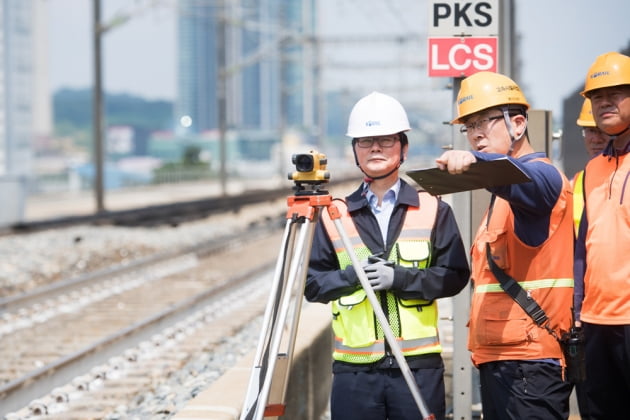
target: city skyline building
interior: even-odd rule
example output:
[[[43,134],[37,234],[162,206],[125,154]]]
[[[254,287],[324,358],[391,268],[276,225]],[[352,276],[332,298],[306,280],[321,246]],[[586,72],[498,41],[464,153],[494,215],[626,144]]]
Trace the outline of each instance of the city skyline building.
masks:
[[[34,103],[36,99],[34,71],[35,52],[34,26],[35,10],[39,3],[29,0],[23,1],[15,0],[0,1],[0,55],[0,122],[0,175],[14,177],[26,175],[30,175],[32,170],[32,151],[34,112]]]
[[[177,95],[175,108],[176,133],[181,134],[198,134],[218,128],[218,114],[217,107],[218,69],[216,57],[218,56],[217,41],[217,20],[218,8],[211,1],[181,0],[177,3]]]
[[[317,67],[315,45],[317,12],[314,0],[291,1],[271,0],[243,0],[238,4],[209,1],[195,1],[183,0],[178,3],[177,33],[178,59],[178,89],[175,106],[176,133],[181,134],[198,134],[219,129],[219,115],[226,115],[226,128],[243,132],[257,130],[278,135],[290,127],[313,132],[318,121],[316,85]],[[217,95],[225,89],[225,104],[221,104]]]

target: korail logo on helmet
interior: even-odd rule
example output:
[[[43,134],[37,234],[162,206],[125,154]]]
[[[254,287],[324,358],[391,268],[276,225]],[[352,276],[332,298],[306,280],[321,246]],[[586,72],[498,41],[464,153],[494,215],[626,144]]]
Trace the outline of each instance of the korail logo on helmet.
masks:
[[[506,85],[502,86],[497,86],[496,90],[500,93],[502,92],[511,91],[519,91],[520,93],[520,88],[516,85]]]
[[[381,125],[381,122],[379,121],[369,120],[364,124],[368,127],[372,127],[379,126]]]
[[[596,77],[606,76],[610,75],[610,72],[606,71],[599,71],[601,72],[597,72],[590,75],[590,78],[593,79],[598,78]]]
[[[459,105],[460,105],[465,102],[473,99],[473,95],[468,95],[459,99],[458,104]]]

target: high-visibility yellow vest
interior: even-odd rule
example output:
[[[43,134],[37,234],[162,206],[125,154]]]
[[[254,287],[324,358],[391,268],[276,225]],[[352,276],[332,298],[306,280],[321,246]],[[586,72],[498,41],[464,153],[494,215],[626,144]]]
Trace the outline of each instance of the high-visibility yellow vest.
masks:
[[[333,358],[340,361],[361,364],[376,362],[385,356],[385,341],[383,331],[376,318],[363,287],[353,293],[332,302],[333,328],[335,339]],[[403,299],[388,291],[382,291],[377,293],[393,333],[397,339],[403,354],[407,356],[442,352],[437,328],[438,316],[436,302],[417,299]],[[430,238],[437,214],[438,200],[427,193],[419,192],[420,207],[408,207],[401,232],[387,259],[403,267],[426,268],[431,260],[431,248]],[[372,253],[363,243],[345,204],[339,201],[334,201],[341,214],[340,220],[359,261],[367,259]],[[335,249],[340,268],[344,269],[352,262],[336,228],[325,211],[322,215],[322,220]]]
[[[583,180],[584,172],[583,170],[576,174],[572,182],[573,184],[573,212],[574,228],[575,236],[577,237],[579,229],[580,221],[582,216],[584,205]]]

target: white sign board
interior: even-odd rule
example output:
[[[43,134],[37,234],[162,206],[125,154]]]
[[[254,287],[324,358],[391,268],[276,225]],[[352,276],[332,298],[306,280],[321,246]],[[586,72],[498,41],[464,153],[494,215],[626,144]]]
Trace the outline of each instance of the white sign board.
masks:
[[[499,28],[498,22],[499,10],[499,0],[467,1],[445,1],[429,0],[429,14],[428,37],[437,37],[472,36],[482,37],[498,36]]]

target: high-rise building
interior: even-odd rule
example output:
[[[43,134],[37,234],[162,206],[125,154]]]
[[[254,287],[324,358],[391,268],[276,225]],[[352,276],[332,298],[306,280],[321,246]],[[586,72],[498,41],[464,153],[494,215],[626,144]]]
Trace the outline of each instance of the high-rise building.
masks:
[[[35,145],[33,147],[35,155],[37,152],[37,144],[46,147],[50,142],[53,130],[52,113],[52,98],[50,92],[49,79],[49,62],[48,58],[50,37],[49,33],[48,14],[50,2],[47,0],[28,0],[33,2],[33,22],[32,26],[33,36],[33,120],[33,132]]]
[[[217,61],[217,16],[219,12],[218,1],[210,0],[179,0],[178,5],[177,32],[178,37],[177,72],[177,98],[175,106],[177,129],[178,133],[200,133],[218,128],[217,95],[218,70]]]
[[[0,175],[27,175],[31,173],[32,163],[33,117],[33,49],[33,4],[31,0],[1,0],[0,5],[0,161]]]
[[[315,0],[243,0],[236,2],[213,0],[180,0],[178,14],[178,91],[175,109],[180,133],[198,133],[219,128],[219,89],[224,88],[226,93],[225,111],[227,128],[235,130],[261,130],[278,133],[288,128],[312,131],[317,122],[316,92],[316,72],[314,47],[316,14]]]

